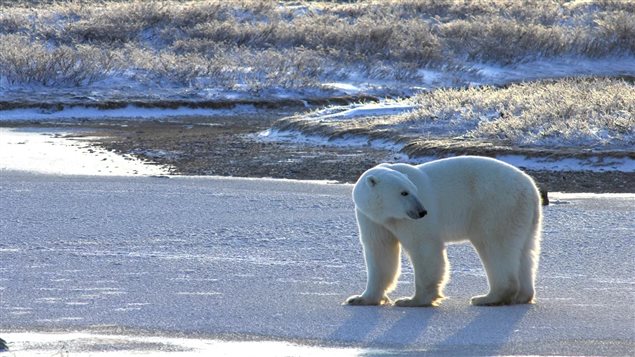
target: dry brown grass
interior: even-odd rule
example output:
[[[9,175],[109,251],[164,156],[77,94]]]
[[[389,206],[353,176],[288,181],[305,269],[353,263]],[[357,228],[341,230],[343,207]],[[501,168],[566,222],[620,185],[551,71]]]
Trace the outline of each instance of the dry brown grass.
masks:
[[[511,64],[535,59],[559,56],[600,57],[635,54],[635,1],[525,1],[521,0],[460,2],[406,0],[347,2],[275,2],[260,0],[225,1],[138,1],[3,1],[0,6],[0,67],[7,84],[37,83],[48,85],[81,85],[116,74],[138,81],[169,81],[182,86],[218,86],[230,89],[245,86],[257,91],[264,87],[301,88],[316,86],[321,81],[345,80],[352,73],[370,78],[393,80],[417,80],[419,68],[460,67],[471,61]]]

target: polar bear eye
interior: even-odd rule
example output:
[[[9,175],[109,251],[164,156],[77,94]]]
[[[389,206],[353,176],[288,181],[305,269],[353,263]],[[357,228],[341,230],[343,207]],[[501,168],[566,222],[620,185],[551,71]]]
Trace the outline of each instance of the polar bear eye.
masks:
[[[410,194],[406,191],[402,191],[401,194],[403,196],[407,196]]]

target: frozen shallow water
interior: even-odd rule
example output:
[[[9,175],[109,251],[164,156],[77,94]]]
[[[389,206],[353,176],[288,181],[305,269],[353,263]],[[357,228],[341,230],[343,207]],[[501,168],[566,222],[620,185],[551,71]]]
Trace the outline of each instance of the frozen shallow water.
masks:
[[[487,291],[486,279],[475,252],[467,245],[449,246],[452,279],[445,292],[449,297],[440,308],[351,307],[340,304],[348,296],[362,291],[366,279],[350,196],[351,186],[261,179],[52,176],[0,171],[0,335],[22,354],[34,349],[15,333],[29,333],[36,345],[39,333],[60,332],[59,342],[69,330],[96,334],[88,351],[154,351],[150,345],[135,345],[134,336],[164,337],[167,344],[177,344],[171,353],[178,354],[180,345],[170,339],[183,337],[213,341],[291,341],[304,346],[321,346],[352,355],[396,354],[487,355],[511,354],[604,355],[630,355],[635,348],[634,309],[635,288],[634,195],[553,195],[555,204],[546,207],[543,250],[537,286],[537,305],[489,308],[469,306],[469,297]],[[412,293],[412,271],[407,263],[394,298]],[[120,350],[116,343],[99,343],[102,333],[126,336]]]
[[[149,165],[148,163],[131,156],[122,156],[91,145],[88,137],[70,139],[67,135],[77,133],[77,129],[49,128],[22,128],[16,129],[0,127],[0,170],[11,170],[26,171],[50,174],[77,175],[116,175],[120,176],[133,175],[161,175],[168,172],[168,168],[158,165]]]

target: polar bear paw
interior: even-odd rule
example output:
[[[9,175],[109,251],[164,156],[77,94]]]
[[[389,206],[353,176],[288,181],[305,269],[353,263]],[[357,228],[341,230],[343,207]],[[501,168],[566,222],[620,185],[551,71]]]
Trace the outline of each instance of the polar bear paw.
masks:
[[[471,299],[471,304],[477,306],[499,306],[504,305],[527,304],[533,304],[534,302],[533,295],[497,295],[487,294],[489,295],[476,296]]]
[[[436,300],[432,300],[428,299],[424,300],[419,299],[412,297],[414,298],[405,298],[397,299],[394,304],[395,306],[400,307],[431,307],[438,306],[438,304]]]
[[[471,304],[477,306],[492,306],[511,305],[519,303],[514,300],[515,294],[510,293],[498,294],[494,294],[490,293],[490,294],[478,296],[471,298]]]
[[[365,297],[362,295],[355,295],[346,299],[346,300],[343,305],[354,305],[358,306],[373,305],[381,305],[385,304],[390,303],[390,299],[388,297],[384,296],[380,299],[379,300],[375,299],[369,299]]]

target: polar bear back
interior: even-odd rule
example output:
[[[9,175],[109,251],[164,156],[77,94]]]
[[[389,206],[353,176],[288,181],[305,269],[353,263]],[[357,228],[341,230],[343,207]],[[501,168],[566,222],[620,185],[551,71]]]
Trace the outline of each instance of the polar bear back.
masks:
[[[439,160],[419,165],[415,167],[429,177],[433,189],[441,193],[444,197],[449,198],[456,195],[459,199],[469,195],[473,199],[489,200],[504,193],[510,199],[529,194],[535,194],[539,200],[539,194],[535,184],[531,178],[523,172],[515,167],[500,161],[484,157],[464,156]]]
[[[428,211],[429,217],[428,221],[435,221],[434,227],[439,227],[440,231],[446,241],[463,240],[479,225],[494,227],[502,221],[508,225],[521,218],[526,221],[528,217],[540,216],[540,201],[539,192],[533,180],[520,170],[508,164],[490,158],[470,156],[459,156],[414,166],[403,164],[384,165],[403,173],[418,186],[422,188],[420,199]]]

